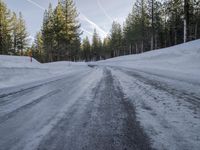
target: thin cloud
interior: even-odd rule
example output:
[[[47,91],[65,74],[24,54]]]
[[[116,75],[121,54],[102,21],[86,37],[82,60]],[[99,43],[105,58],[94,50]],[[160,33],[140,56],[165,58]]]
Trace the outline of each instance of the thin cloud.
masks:
[[[93,35],[93,33],[83,28],[81,28],[81,30],[91,36]]]
[[[41,9],[41,10],[45,10],[46,9],[39,4],[31,0],[25,0],[32,4]]]
[[[83,14],[81,12],[80,17],[81,19],[89,23],[93,28],[97,29],[97,31],[99,31],[102,36],[103,37],[107,36],[107,32],[105,31],[101,28],[95,23],[92,21],[87,17]],[[45,10],[45,8],[39,4],[35,2],[32,0],[25,0],[28,2],[34,5],[40,9],[43,10]],[[92,35],[92,32],[85,30],[87,29],[81,28],[83,31],[90,35]]]
[[[86,15],[80,14],[80,19],[81,19],[87,22],[95,29],[99,32],[101,32],[99,33],[103,36],[101,37],[106,37],[107,36],[107,32],[105,31],[95,23],[85,16]]]
[[[112,22],[113,22],[113,18],[109,15],[101,4],[100,0],[97,0],[98,7],[102,10],[105,16]]]

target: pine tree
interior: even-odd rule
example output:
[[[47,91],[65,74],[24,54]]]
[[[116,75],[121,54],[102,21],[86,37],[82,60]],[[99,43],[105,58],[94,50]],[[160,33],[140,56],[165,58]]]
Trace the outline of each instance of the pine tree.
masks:
[[[78,14],[75,6],[73,0],[59,0],[55,10],[53,10],[51,5],[50,3],[48,11],[45,11],[43,23],[42,33],[43,37],[44,45],[44,49],[46,53],[47,59],[45,60],[50,61],[71,60],[75,61],[79,59],[80,58],[79,53],[80,55],[80,44],[81,46],[80,37],[81,34],[80,29],[80,25],[78,21]]]
[[[28,44],[28,40],[27,37],[28,39],[28,34],[26,30],[25,22],[22,16],[21,12],[20,11],[19,15],[17,27],[17,38],[16,40],[18,41],[16,41],[18,52],[20,55],[23,55],[23,52],[25,48],[26,48]]]
[[[5,4],[2,0],[0,0],[0,54],[8,54],[8,53],[11,48],[12,43],[11,38],[11,21],[10,10],[8,10],[6,5]]]
[[[190,21],[189,34],[188,36],[189,40],[192,40],[200,38],[200,1],[198,0],[191,0],[193,1],[189,1],[190,6],[189,15]]]
[[[189,0],[184,0],[184,43],[188,41],[189,29]]]
[[[34,58],[41,62],[45,62],[45,55],[43,45],[42,33],[40,32],[39,31],[36,35],[34,42],[31,49],[32,50],[32,54]]]
[[[68,53],[68,56],[70,60],[76,60],[77,58],[77,54],[79,53],[80,49],[80,36],[82,33],[80,31],[80,24],[78,20],[78,14],[75,6],[73,0],[62,0],[62,4],[64,9],[65,21],[65,29],[65,42],[63,43],[65,48]]]
[[[86,61],[90,61],[91,59],[91,48],[90,43],[88,37],[87,37],[83,39],[82,43],[82,47],[83,59]]]
[[[175,45],[183,42],[183,20],[182,18],[184,9],[183,5],[182,0],[171,0],[170,2],[169,0],[168,7],[169,19],[170,35],[170,39],[174,39],[171,41],[170,42],[170,46],[173,45]]]
[[[95,29],[90,49],[92,51],[88,53],[89,46],[89,42],[88,38],[83,39],[80,52],[80,25],[77,18],[78,16],[73,0],[61,0],[54,11],[47,11],[44,19],[44,23],[43,32],[44,49],[50,54],[53,55],[51,61],[62,60],[78,60],[81,58],[87,60],[96,60],[128,54],[135,54],[150,50],[171,46],[180,43],[184,42],[184,16],[186,16],[186,22],[187,40],[196,39],[200,37],[200,26],[199,28],[200,20],[200,4],[198,0],[188,1],[190,0],[167,0],[163,1],[155,0],[136,0],[133,7],[132,12],[128,16],[122,28],[118,23],[114,22],[111,29],[110,37],[104,39],[103,44]],[[187,2],[187,8],[184,4],[184,1]],[[52,48],[47,48],[49,46]]]
[[[53,11],[51,3],[50,2],[48,10],[45,10],[44,14],[42,30],[42,35],[43,45],[45,53],[45,58],[46,62],[52,62],[53,60],[53,53],[55,42],[55,32],[53,28],[54,20],[53,15]]]
[[[121,25],[119,23],[115,22],[113,22],[111,30],[111,41],[112,53],[112,57],[114,57],[119,56],[122,48],[122,34]]]
[[[141,47],[140,45],[141,52],[144,52],[146,48],[147,47],[148,47],[149,29],[149,21],[147,11],[147,1],[145,0],[137,0],[135,4],[135,8],[136,12],[137,13],[135,19],[136,17],[136,22],[137,30],[141,36],[139,38],[140,43]]]
[[[111,58],[111,52],[112,54],[111,49],[111,40],[109,36],[108,35],[105,39],[104,37],[102,49],[103,57],[104,59]]]
[[[101,43],[102,45],[101,40],[95,28],[93,35],[92,42],[92,56],[93,56],[92,60],[97,60],[95,61],[100,60],[100,59],[101,55],[100,57],[101,51]]]
[[[65,18],[63,8],[60,1],[59,3],[58,1],[58,4],[54,12],[53,29],[55,33],[55,39],[54,37],[55,42],[54,55],[54,59],[55,61],[59,61],[64,59],[66,55],[65,46],[64,48],[65,36],[65,27],[64,29],[65,23]]]
[[[160,1],[154,0],[150,0],[150,5],[149,3],[150,7],[150,17],[149,17],[151,21],[150,20],[151,28],[151,50],[163,47],[164,43],[163,45],[164,37],[163,33],[164,29],[164,20],[162,14],[163,13],[162,8],[162,3]]]
[[[132,11],[128,16],[125,22],[123,27],[122,42],[122,48],[123,52],[119,55],[140,53],[148,50],[161,48],[171,46],[183,42],[184,36],[184,18],[186,18],[186,27],[185,33],[187,33],[187,37],[185,38],[187,41],[199,38],[200,36],[200,3],[198,0],[188,1],[190,0],[185,0],[185,6],[183,0],[168,0],[164,1],[154,0],[137,0],[134,4]],[[112,33],[111,35],[111,45],[113,45],[109,48],[114,54],[113,50],[117,50],[113,43],[118,43],[116,42],[112,42]],[[117,56],[115,53],[113,56]],[[113,30],[113,26],[112,28],[111,32]]]
[[[144,52],[145,49],[148,50],[149,44],[149,38],[151,34],[150,24],[149,15],[148,16],[147,5],[147,1],[145,0],[137,0],[134,5],[132,11],[128,16],[125,23],[123,30],[124,43],[126,44],[125,48],[128,49],[128,52],[124,52],[125,55],[125,53],[132,54],[137,53]]]
[[[136,16],[134,16],[135,12],[134,14],[134,8],[131,13],[128,16],[124,25],[123,29],[123,33],[124,41],[126,52],[123,53],[128,54],[132,54],[133,52],[133,46],[134,44],[137,45],[136,39],[137,39],[135,32],[136,30],[134,29],[136,29],[134,17]]]
[[[17,54],[17,50],[18,52],[17,48],[17,44],[18,36],[17,38],[18,33],[17,35],[18,29],[18,19],[16,13],[13,13],[12,18],[12,49],[11,50],[12,54]]]
[[[154,17],[155,13],[154,15],[155,7],[155,0],[149,0],[149,6],[150,10],[148,11],[150,11],[149,15],[150,13],[151,23],[151,49],[152,51],[155,47],[155,22],[153,21],[155,21]]]

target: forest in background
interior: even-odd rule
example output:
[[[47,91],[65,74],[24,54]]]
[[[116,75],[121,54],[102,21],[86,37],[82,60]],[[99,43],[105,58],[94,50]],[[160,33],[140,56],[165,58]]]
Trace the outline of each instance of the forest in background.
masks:
[[[87,36],[81,40],[80,36],[82,35],[81,27],[78,18],[78,12],[74,4],[73,0],[59,0],[57,5],[54,9],[50,3],[49,8],[44,12],[44,16],[42,28],[36,35],[34,43],[29,47],[28,35],[24,20],[21,13],[17,15],[9,10],[4,2],[0,0],[0,54],[9,55],[31,55],[39,61],[44,62],[62,61],[66,60],[75,61],[94,61],[111,58],[124,55],[133,54],[137,54],[156,49],[163,48],[175,45],[200,38],[200,0],[167,0],[163,1],[157,0],[137,0],[134,2],[132,10],[127,17],[123,25],[121,25],[115,21],[113,23],[109,34],[105,39],[101,39],[96,30],[94,30],[92,40],[91,42]]]
[[[22,13],[16,14],[15,12],[11,12],[7,7],[5,3],[1,0],[0,1],[0,54],[9,55],[24,55],[24,50],[27,49],[28,43],[28,33],[26,29],[25,22],[25,21],[23,18]]]

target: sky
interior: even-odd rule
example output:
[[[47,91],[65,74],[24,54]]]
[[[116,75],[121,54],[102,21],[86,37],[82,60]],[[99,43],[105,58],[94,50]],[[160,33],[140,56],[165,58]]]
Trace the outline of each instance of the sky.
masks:
[[[77,10],[79,14],[79,20],[81,24],[81,29],[83,32],[82,38],[83,37],[87,36],[91,39],[94,29],[96,29],[101,38],[102,38],[106,37],[109,33],[113,21],[117,21],[122,25],[126,18],[128,14],[131,10],[133,5],[133,0],[74,0]],[[44,10],[48,8],[49,3],[51,3],[55,7],[58,1],[59,0],[4,0],[8,7],[8,8],[17,13],[21,11],[26,22],[26,24],[29,34],[32,39],[35,37],[36,32],[40,31],[42,25]]]

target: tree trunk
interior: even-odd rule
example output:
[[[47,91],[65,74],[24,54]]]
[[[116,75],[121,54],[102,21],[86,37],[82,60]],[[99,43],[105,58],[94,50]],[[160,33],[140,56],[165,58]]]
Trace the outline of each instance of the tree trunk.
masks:
[[[133,44],[131,44],[131,54],[133,54]]]
[[[189,0],[184,0],[184,43],[188,41],[189,29]]]
[[[130,44],[129,49],[129,54],[131,54],[131,50],[132,44]]]
[[[138,46],[136,42],[136,54],[138,54]]]
[[[154,38],[155,40],[154,33],[154,0],[152,0],[152,31],[151,44],[151,50],[155,49],[154,48]]]
[[[124,46],[123,49],[124,55],[126,55],[126,51]]]
[[[141,53],[145,52],[144,51],[144,43],[142,39],[141,48]]]
[[[175,40],[174,38],[174,44],[177,45],[177,30],[175,28],[175,38],[174,36]]]
[[[187,41],[187,26],[186,19],[184,19],[184,43],[188,42]]]
[[[152,37],[151,37],[151,50],[153,50],[154,49],[154,38],[152,34]],[[153,34],[153,33],[152,33]]]
[[[158,45],[157,34],[155,34],[155,45],[154,49],[157,49],[158,47]]]
[[[196,23],[195,26],[195,39],[197,39],[198,27],[198,23]]]

